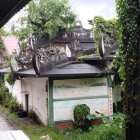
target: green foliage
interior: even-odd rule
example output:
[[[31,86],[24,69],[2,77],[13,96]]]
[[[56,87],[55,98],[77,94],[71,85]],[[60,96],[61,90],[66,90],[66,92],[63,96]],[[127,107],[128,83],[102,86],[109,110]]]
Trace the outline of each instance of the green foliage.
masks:
[[[3,42],[1,36],[6,36],[7,34],[7,32],[3,29],[5,28],[1,28],[0,31],[0,49],[4,48],[3,47]]]
[[[0,39],[0,51],[3,47],[3,42],[1,36]]]
[[[0,28],[0,36],[6,36],[7,34],[7,33],[4,28]]]
[[[15,84],[14,83],[14,81],[12,73],[8,73],[4,75],[4,80],[6,81],[11,85]]]
[[[4,74],[4,77],[1,77],[0,80],[0,104],[3,105],[11,110],[13,110],[11,109],[18,106],[16,100],[12,95],[13,94],[9,93],[8,89],[4,86],[4,81],[6,76]]]
[[[95,16],[93,20],[93,24],[94,28],[93,27],[94,37],[96,41],[99,37],[100,37],[102,32],[106,32],[105,31],[106,22],[104,18],[99,16]]]
[[[105,122],[106,126],[112,126],[119,127],[121,129],[125,127],[125,118],[124,114],[117,112],[119,113],[114,113],[113,116],[113,120],[111,120],[107,119],[109,120]]]
[[[96,115],[92,114],[87,114],[86,117],[89,121],[94,120],[96,119]]]
[[[109,125],[103,124],[93,129],[93,136],[94,136],[93,140],[125,140],[125,133],[124,129],[120,129],[118,126],[114,125]]]
[[[109,117],[104,115],[104,114],[97,111],[94,111],[101,116],[98,116],[102,119],[103,123],[109,123],[110,122]]]
[[[29,38],[29,36],[30,38],[33,33],[32,28],[28,25],[27,20],[28,20],[27,16],[24,15],[24,17],[20,17],[18,21],[21,27],[20,28],[16,28],[14,25],[11,29],[11,30],[9,34],[13,36],[15,36],[19,39],[18,40],[22,42],[23,41]],[[23,21],[24,18],[24,23]],[[26,8],[25,10],[27,10]]]
[[[114,120],[111,120],[107,123],[102,124],[98,126],[94,127],[89,131],[88,132],[84,132],[79,129],[67,129],[63,131],[58,131],[53,130],[49,132],[49,135],[54,139],[59,140],[63,139],[64,140],[125,140],[125,134],[124,127],[120,127],[120,123],[123,124],[124,122],[124,115],[119,113],[118,114],[114,114]]]
[[[25,51],[27,48],[27,43],[24,43],[24,42],[20,44],[21,46],[21,50]]]
[[[125,119],[124,115],[120,113],[115,113],[117,114],[113,114],[113,120],[108,121],[108,122],[101,125],[93,129],[93,131],[95,135],[96,140],[125,140],[125,136],[124,125]]]
[[[86,117],[89,113],[90,115],[90,108],[85,104],[79,104],[81,105],[76,105],[74,108],[73,115],[74,113],[74,119],[76,127],[83,129],[85,126],[85,128],[88,127],[88,121]]]
[[[4,65],[5,63],[5,67],[10,67],[11,63],[11,55],[10,57],[6,57],[5,61]]]
[[[121,128],[121,129],[124,128],[125,124],[125,115],[124,114],[117,112],[119,113],[114,113],[113,116],[113,123],[112,124]]]
[[[96,56],[98,54],[89,54],[91,55],[86,55],[80,56],[76,59],[78,60],[83,60],[90,57]]]
[[[125,112],[127,115],[127,119],[130,120],[131,120],[130,115],[128,96],[132,97],[131,96],[133,95],[133,91],[134,71],[139,53],[139,42],[140,24],[139,16],[140,14],[140,1],[138,0],[132,1],[134,0],[116,0],[117,10],[118,15],[119,31],[120,32],[119,41],[120,42],[119,53],[120,57],[121,55],[122,61],[120,64],[121,68],[120,66],[119,74],[123,81],[123,88],[125,108]]]
[[[117,5],[117,11],[119,19],[120,35],[120,46],[119,55],[122,57],[123,61],[121,64],[121,68],[120,71],[122,76],[123,74],[123,80],[125,80],[126,76],[126,68],[127,70],[127,74],[129,77],[130,78],[133,74],[134,66],[135,68],[136,59],[138,56],[138,30],[139,32],[138,25],[138,21],[140,10],[139,1],[137,0],[136,1],[128,0],[120,1],[122,0],[118,0],[116,1]]]
[[[21,41],[28,38],[30,35],[30,31],[29,27],[25,27],[27,28],[21,28],[21,30],[17,32],[15,32],[15,35],[18,36],[19,40]]]
[[[35,1],[37,0],[32,0],[26,8],[25,10],[27,14],[20,18],[19,23],[20,21],[21,27],[18,29],[13,28],[11,32],[11,34],[16,35],[19,39],[20,41],[24,41],[32,36],[35,37],[37,37],[43,34],[45,34],[50,38],[54,37],[57,33],[59,30],[64,29],[66,30],[73,27],[75,23],[75,17],[76,17],[72,11],[71,11],[68,0],[41,0]]]
[[[0,93],[0,103],[3,104],[4,104],[5,96],[7,92],[7,91],[1,84]]]
[[[9,93],[8,89],[7,89],[3,86],[1,86],[0,91],[0,104],[3,105],[8,108],[11,109],[17,106],[17,104],[16,99],[11,95],[13,94]]]
[[[49,35],[47,36],[53,37],[55,36],[57,32],[61,29],[67,29],[73,27],[75,20],[75,16],[71,10],[69,5],[68,0],[39,0],[38,2],[34,0],[30,2],[28,10],[28,25],[30,25],[35,34],[39,32],[37,31],[45,32]]]
[[[26,121],[26,123],[20,119],[12,113],[11,115],[11,113],[7,111],[7,107],[6,109],[2,109],[0,105],[0,110],[5,113],[5,112],[9,119],[12,119],[13,122],[18,125],[18,128],[24,131],[31,140],[38,140],[40,136],[44,136],[48,135],[54,140],[125,140],[125,133],[124,128],[117,127],[119,126],[114,124],[117,122],[112,122],[112,125],[105,124],[99,125],[101,126],[94,127],[88,132],[84,132],[79,129],[71,129],[59,130],[55,128],[50,127],[43,127],[39,125],[34,124],[33,122],[31,123],[29,122],[28,124]]]
[[[99,39],[102,35],[102,34],[106,34],[110,37],[117,37],[117,31],[116,33],[117,25],[117,21],[118,23],[117,19],[105,20],[103,17],[99,16],[95,16],[93,20],[93,25],[92,23],[93,27],[94,39],[96,43],[96,47],[98,48],[99,44],[98,45]]]

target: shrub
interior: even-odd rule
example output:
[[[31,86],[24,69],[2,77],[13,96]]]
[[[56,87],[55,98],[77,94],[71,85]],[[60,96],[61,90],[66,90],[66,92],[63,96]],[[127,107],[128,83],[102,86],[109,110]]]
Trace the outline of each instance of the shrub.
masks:
[[[92,133],[94,137],[94,139],[92,140],[125,140],[125,133],[123,127],[122,129],[119,127],[115,125],[111,125],[103,124],[97,127],[92,130],[93,131]]]
[[[104,124],[101,125],[95,128],[94,127],[91,133],[93,133],[95,140],[125,140],[125,132],[124,128],[126,127],[124,127],[125,121],[125,116],[121,113],[117,113],[113,114],[113,120],[105,121]]]
[[[7,92],[9,91],[3,87],[0,87],[0,104],[4,105],[5,100]]]
[[[15,84],[14,83],[14,79],[12,73],[8,73],[4,75],[4,81],[6,81],[11,85]]]
[[[110,121],[109,117],[104,114],[97,111],[96,112],[95,110],[96,114],[100,115],[101,120],[102,118],[103,123],[110,123]]]
[[[18,105],[15,98],[13,97],[11,93],[9,93],[8,89],[7,89],[4,87],[0,87],[0,104],[1,104],[10,109],[11,110],[16,107],[18,106]]]
[[[89,121],[86,117],[89,113],[90,115],[90,109],[86,104],[82,104],[80,105],[76,105],[74,108],[73,115],[74,113],[74,122],[75,126],[82,129],[83,130],[88,130],[89,128]]]
[[[118,128],[123,128],[125,125],[125,115],[121,113],[117,112],[119,113],[114,113],[113,115],[113,119],[111,123],[111,125],[114,125],[120,127]]]

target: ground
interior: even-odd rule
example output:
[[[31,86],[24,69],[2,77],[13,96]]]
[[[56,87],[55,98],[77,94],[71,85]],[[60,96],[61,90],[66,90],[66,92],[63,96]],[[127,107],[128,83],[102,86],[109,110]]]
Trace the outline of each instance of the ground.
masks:
[[[49,127],[45,127],[41,125],[37,124],[33,121],[28,118],[19,118],[13,113],[11,113],[9,109],[4,107],[0,105],[0,111],[2,115],[0,115],[1,121],[7,122],[6,123],[7,127],[6,128],[18,129],[22,130],[30,139],[31,140],[39,140],[40,138],[40,137],[49,135],[53,140],[125,140],[125,130],[123,127],[124,121],[123,123],[124,117],[122,114],[117,114],[117,115],[114,119],[114,120],[96,127],[91,128],[89,132],[82,132],[81,130],[77,129],[70,129],[66,128],[66,129],[62,131],[55,128]],[[4,117],[2,113],[6,114],[4,115]]]
[[[10,120],[6,118],[6,117],[1,111],[0,113],[0,131],[3,131],[14,130],[14,127],[12,127],[12,123],[10,123]]]
[[[46,128],[43,126],[39,124],[36,124],[33,120],[26,117],[27,118],[19,118],[14,114],[16,113],[11,113],[9,109],[4,107],[5,106],[0,105],[0,131],[7,130],[21,130],[32,140],[39,140],[40,137],[46,135],[47,135]]]

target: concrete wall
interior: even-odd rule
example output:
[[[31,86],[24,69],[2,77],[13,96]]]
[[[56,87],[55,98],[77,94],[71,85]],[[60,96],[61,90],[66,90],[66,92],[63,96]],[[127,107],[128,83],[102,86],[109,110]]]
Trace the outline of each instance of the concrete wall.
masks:
[[[22,95],[23,105],[24,111],[25,109],[25,95],[28,94],[29,98],[29,112],[34,111],[42,122],[45,124],[47,124],[47,115],[48,111],[47,104],[46,99],[47,101],[47,96],[48,96],[46,91],[46,87],[45,87],[47,79],[45,78],[22,78],[22,84],[21,91]]]
[[[84,79],[76,79],[58,80],[54,80],[53,83],[53,106],[54,110],[53,115],[54,121],[60,121],[73,120],[73,110],[75,105],[80,104],[87,104],[90,108],[90,110],[91,114],[95,114],[95,111],[98,111],[105,114],[105,115],[109,115],[109,106],[108,93],[107,78],[86,78]]]
[[[46,99],[47,101],[48,96],[46,90],[46,86],[47,78],[34,78],[29,77],[25,78],[22,78],[19,80],[14,81],[16,82],[12,86],[7,83],[7,82],[5,83],[9,90],[17,100],[18,103],[22,105],[24,110],[26,109],[25,96],[27,93],[28,97],[28,105],[29,103],[28,110],[29,111],[28,113],[32,112],[32,111],[36,113],[36,114],[42,122],[43,124],[47,124],[48,109]]]
[[[19,104],[22,104],[22,100],[21,87],[21,80],[16,80],[14,84],[15,85],[9,85],[9,83],[7,82],[5,82],[6,87],[10,90],[8,91],[13,94],[13,95],[16,99]]]
[[[86,78],[82,79],[76,79],[58,80],[54,80],[53,83],[53,101],[52,99],[53,105],[53,117],[54,121],[74,120],[73,119],[73,109],[75,105],[80,104],[87,104],[90,108],[91,113],[95,113],[95,111],[98,111],[107,115],[109,115],[109,104],[108,91],[107,78]],[[29,100],[28,103],[29,104],[28,108],[29,112],[30,112],[34,111],[42,122],[42,123],[47,124],[48,114],[48,94],[46,90],[47,90],[48,80],[47,78],[39,78],[28,77],[24,78],[21,78],[21,80],[16,80],[14,85],[13,86],[9,86],[9,90],[12,92],[14,97],[16,97],[17,101],[21,104],[22,104],[24,111],[26,108],[25,96],[28,95]]]

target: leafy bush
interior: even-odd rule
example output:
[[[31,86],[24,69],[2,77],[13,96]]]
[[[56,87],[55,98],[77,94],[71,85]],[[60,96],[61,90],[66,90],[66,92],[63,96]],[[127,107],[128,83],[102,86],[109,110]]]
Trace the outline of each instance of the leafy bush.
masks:
[[[112,125],[103,124],[97,127],[92,130],[93,131],[92,133],[94,137],[94,139],[92,140],[125,140],[125,134],[124,129],[120,129],[115,123],[116,122],[112,122]]]
[[[6,107],[10,109],[12,109],[18,106],[18,105],[15,98],[13,97],[11,93],[9,93],[8,89],[7,89],[4,87],[0,87],[0,104],[5,106]]]
[[[4,105],[5,100],[7,92],[9,91],[3,87],[1,87],[0,90],[0,104],[3,104]]]
[[[125,128],[124,130],[125,126],[124,128],[125,120],[125,116],[121,113],[116,113],[114,114],[113,115],[113,120],[108,121],[105,123],[93,129],[93,134],[95,138],[95,140],[125,140]]]
[[[86,117],[89,121],[94,120],[97,118],[96,115],[92,114],[87,114]]]
[[[76,105],[74,108],[74,112],[73,110],[74,116],[75,126],[82,129],[83,130],[88,130],[89,128],[89,122],[87,118],[86,117],[89,113],[90,115],[90,109],[86,104],[82,104],[80,105]]]
[[[121,113],[117,112],[119,113],[114,113],[113,115],[113,119],[111,123],[111,125],[114,125],[120,128],[123,128],[125,124],[125,115]]]
[[[4,75],[4,81],[6,81],[11,85],[15,84],[14,83],[14,80],[12,74],[13,73],[8,73]]]
[[[10,107],[10,102],[12,101],[12,97],[13,98],[11,93],[7,92],[6,92],[2,94],[5,94],[4,103],[5,108],[6,107]]]
[[[104,114],[97,111],[95,111],[98,115],[99,113],[101,120],[102,118],[103,123],[109,123],[110,121],[109,117]]]
[[[124,117],[124,115],[120,113],[117,113],[113,115],[114,119],[113,120],[109,120],[105,115],[101,117],[104,117],[110,121],[106,121],[106,123],[100,125],[95,127],[95,126],[90,129],[90,131],[86,132],[84,132],[80,129],[64,129],[63,131],[61,130],[56,130],[53,128],[51,129],[47,128],[49,136],[50,136],[55,140],[125,140],[125,127],[120,127],[120,124],[124,124],[125,115]],[[90,115],[92,114],[86,116],[90,117],[94,119],[94,115]],[[100,113],[100,116],[104,114]]]

